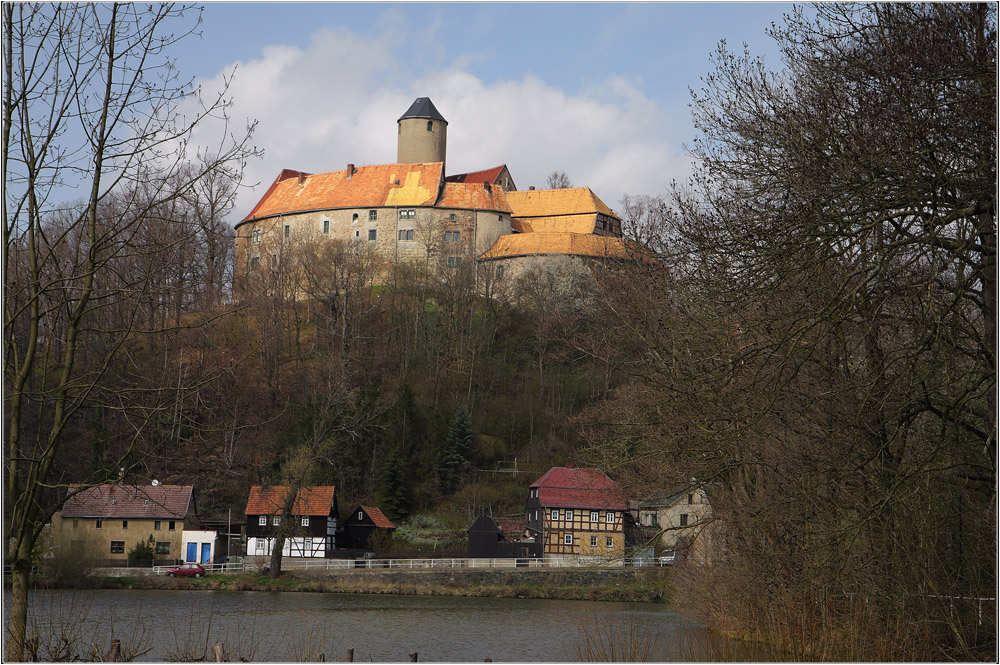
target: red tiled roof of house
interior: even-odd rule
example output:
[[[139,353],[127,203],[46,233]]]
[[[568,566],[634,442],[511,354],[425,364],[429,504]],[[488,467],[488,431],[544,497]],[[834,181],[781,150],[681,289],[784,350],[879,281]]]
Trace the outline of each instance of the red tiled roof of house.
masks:
[[[437,204],[438,207],[447,208],[460,208],[504,212],[509,214],[511,210],[503,190],[499,185],[492,185],[487,187],[480,183],[470,183],[446,182],[443,188],[442,195]]]
[[[307,516],[329,515],[335,495],[335,486],[315,486],[299,489],[292,511],[292,515]],[[290,488],[286,486],[263,486],[253,485],[251,489],[246,510],[246,515],[273,515],[281,512],[283,504],[288,494]]]
[[[554,467],[529,487],[539,490],[540,505],[544,507],[621,510],[626,510],[624,494],[619,486],[599,469]]]
[[[360,506],[372,520],[377,527],[388,528],[396,528],[387,517],[383,514],[379,508],[370,506]]]
[[[62,518],[78,517],[137,519],[184,519],[188,512],[192,498],[193,486],[187,485],[142,485],[136,486],[107,484],[98,486],[71,489],[70,494],[61,511]]]
[[[526,526],[526,521],[524,517],[518,518],[499,518],[496,520],[499,527],[505,534],[513,534],[524,533]]]
[[[442,179],[442,163],[372,165],[355,167],[350,173],[346,170],[312,175],[288,169],[283,170],[255,207],[240,223],[271,216],[312,210],[393,206],[433,206],[437,200]]]
[[[499,166],[484,170],[473,172],[452,175],[445,178],[446,182],[463,183],[488,183],[493,184],[506,166],[502,164]]]

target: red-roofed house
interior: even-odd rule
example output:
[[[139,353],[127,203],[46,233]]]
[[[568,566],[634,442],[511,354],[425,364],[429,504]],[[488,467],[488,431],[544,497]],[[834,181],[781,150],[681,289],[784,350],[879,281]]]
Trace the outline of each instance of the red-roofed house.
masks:
[[[177,560],[189,556],[187,551],[191,546],[189,561],[210,562],[214,555],[214,532],[200,530],[197,521],[192,485],[142,485],[106,484],[97,486],[72,488],[58,516],[53,519],[54,545],[62,550],[73,548],[78,555],[90,559],[125,559],[131,549],[153,537],[157,558]]]
[[[302,557],[326,557],[333,551],[338,520],[338,512],[334,486],[314,486],[299,489],[293,504],[290,517],[292,524],[283,526],[286,536],[283,552],[283,556]],[[286,486],[263,486],[255,485],[251,487],[246,510],[247,556],[269,556],[278,530],[282,528],[283,507],[291,489]]]
[[[360,505],[344,520],[343,533],[343,541],[345,547],[353,549],[368,549],[370,545],[369,541],[372,534],[377,532],[391,534],[396,528],[378,507]]]
[[[624,522],[627,510],[624,494],[619,486],[600,470],[569,467],[554,467],[530,486],[527,504],[527,528],[542,544],[544,557],[587,557],[620,558],[624,556]]]

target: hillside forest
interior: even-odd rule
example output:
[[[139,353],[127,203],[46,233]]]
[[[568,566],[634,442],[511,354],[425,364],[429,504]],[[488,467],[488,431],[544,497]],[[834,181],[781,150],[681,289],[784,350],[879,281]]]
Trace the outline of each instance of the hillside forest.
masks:
[[[643,246],[642,261],[594,261],[587,276],[542,270],[506,280],[486,264],[390,263],[364,244],[286,243],[277,262],[248,275],[234,271],[234,202],[243,162],[256,156],[251,127],[231,129],[217,151],[192,157],[182,143],[198,120],[170,115],[188,91],[181,80],[152,76],[151,62],[165,61],[168,43],[152,37],[191,17],[173,7],[26,6],[5,5],[4,278],[5,534],[16,600],[23,596],[41,532],[71,484],[120,481],[193,484],[202,516],[241,515],[251,484],[334,484],[342,508],[373,503],[400,524],[421,513],[464,529],[484,508],[504,517],[521,515],[528,485],[553,465],[598,466],[637,500],[695,480],[707,489],[714,515],[711,565],[678,567],[673,578],[675,601],[727,634],[767,638],[797,659],[934,660],[995,658],[996,608],[969,601],[996,596],[996,5],[828,4],[794,12],[772,30],[785,67],[773,72],[751,54],[719,45],[712,72],[692,85],[694,175],[659,192],[626,196],[617,207],[626,235]],[[83,199],[60,204],[57,192],[68,179],[82,179]],[[225,115],[225,91],[203,103],[207,114]],[[69,50],[98,35],[101,48]],[[38,55],[73,67],[43,67]],[[46,84],[72,74],[73,86]]]

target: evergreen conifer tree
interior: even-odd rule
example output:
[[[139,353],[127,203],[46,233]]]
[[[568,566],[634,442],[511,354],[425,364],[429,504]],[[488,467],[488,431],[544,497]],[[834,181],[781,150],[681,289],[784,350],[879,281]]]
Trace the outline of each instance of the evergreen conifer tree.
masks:
[[[444,444],[437,457],[436,466],[440,489],[444,492],[451,492],[455,490],[462,477],[468,470],[470,466],[469,458],[472,450],[474,435],[471,420],[463,404],[458,409],[445,437]]]

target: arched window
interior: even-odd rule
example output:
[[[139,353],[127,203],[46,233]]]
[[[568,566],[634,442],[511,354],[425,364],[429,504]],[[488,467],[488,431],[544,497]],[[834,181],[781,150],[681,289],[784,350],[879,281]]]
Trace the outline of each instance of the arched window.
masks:
[[[427,123],[427,131],[433,131],[433,122],[429,120]]]

